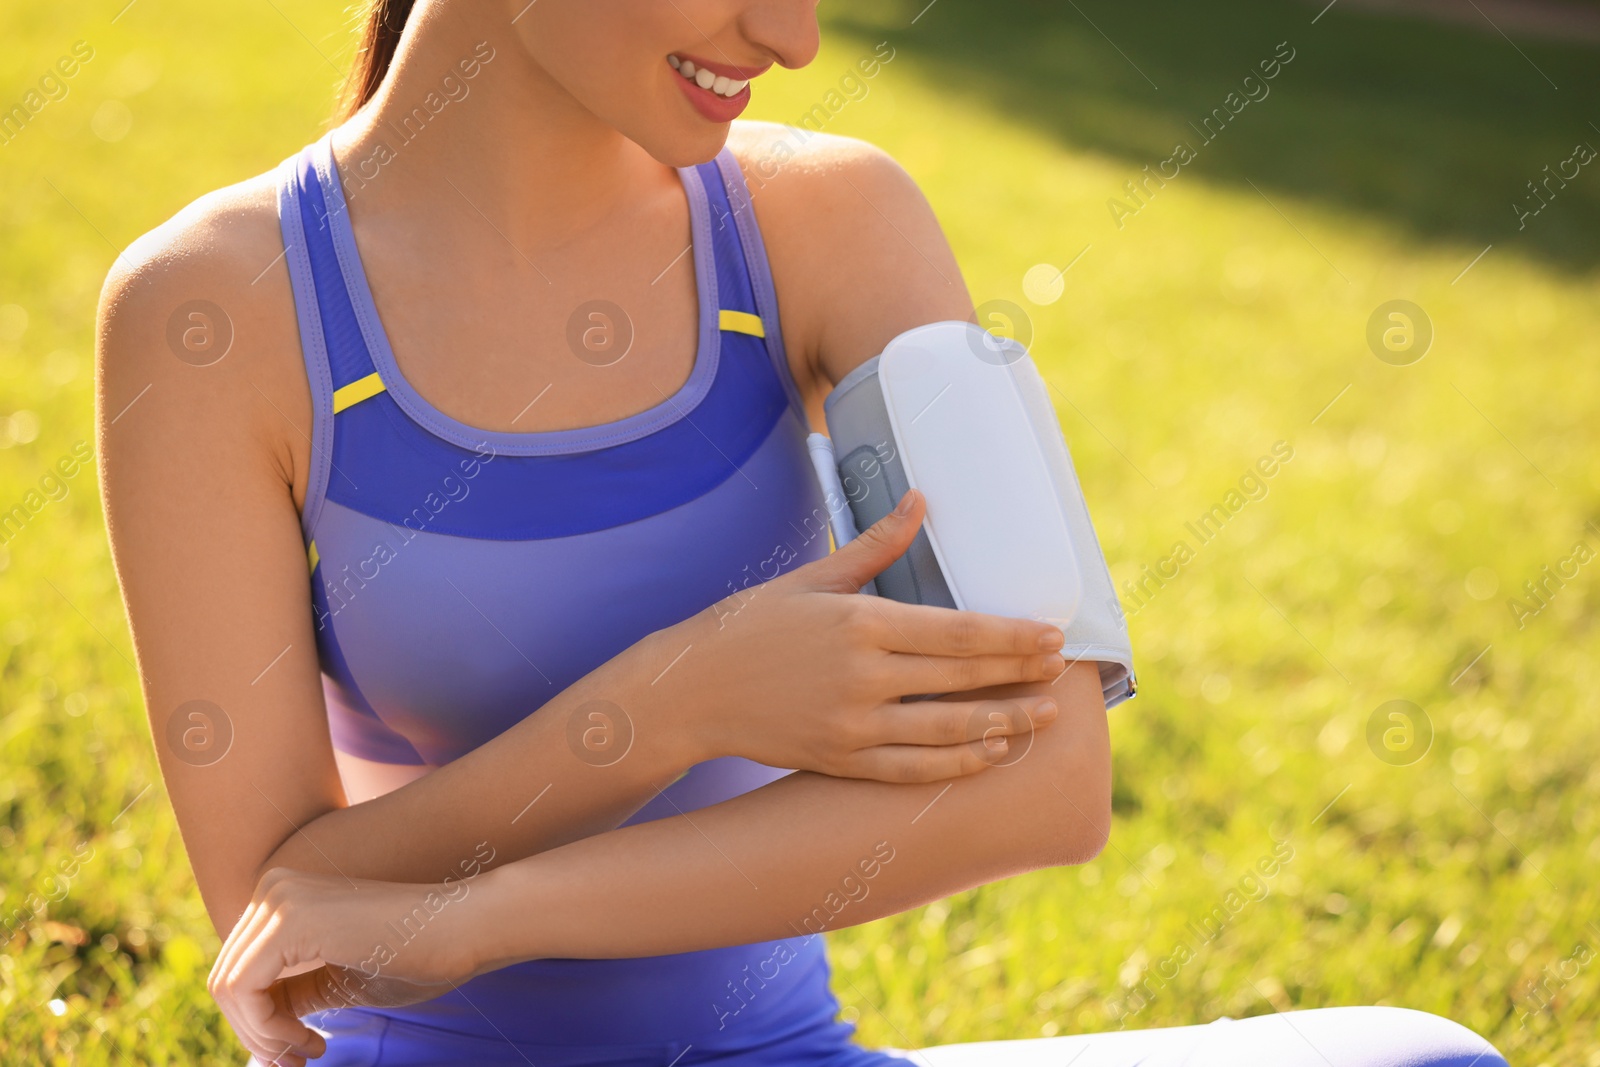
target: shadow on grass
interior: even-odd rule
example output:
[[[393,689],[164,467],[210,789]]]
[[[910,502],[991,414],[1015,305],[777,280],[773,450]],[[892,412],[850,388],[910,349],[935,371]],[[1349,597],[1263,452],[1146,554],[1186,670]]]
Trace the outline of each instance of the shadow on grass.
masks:
[[[1516,40],[1453,26],[1332,9],[1317,20],[1319,7],[1286,0],[1144,0],[1134,5],[1111,0],[938,1],[924,11],[925,0],[849,0],[849,9],[822,9],[828,28],[875,40],[890,39],[906,62],[948,88],[1049,134],[1066,146],[1124,159],[1130,177],[1171,157],[1179,141],[1192,146],[1196,157],[1181,173],[1276,194],[1315,199],[1401,227],[1415,237],[1480,247],[1492,243],[1572,272],[1588,271],[1600,261],[1600,161],[1569,163],[1580,141],[1600,152],[1600,48]],[[1294,57],[1286,67],[1233,116],[1224,105],[1229,93],[1246,96],[1245,80],[1287,40]],[[1217,133],[1196,130],[1217,107],[1231,120]],[[1529,211],[1541,205],[1527,183],[1549,182],[1539,190],[1548,203],[1538,214],[1520,219],[1514,203]]]

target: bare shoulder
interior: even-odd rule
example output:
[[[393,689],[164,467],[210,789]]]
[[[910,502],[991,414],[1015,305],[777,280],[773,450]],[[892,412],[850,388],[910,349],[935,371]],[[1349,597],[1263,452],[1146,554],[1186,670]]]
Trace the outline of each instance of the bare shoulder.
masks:
[[[804,390],[825,390],[903,331],[935,320],[971,317],[973,304],[951,250],[930,203],[909,173],[887,151],[862,140],[772,123],[739,121],[732,125],[728,144],[742,168],[771,261],[791,363]]]
[[[275,186],[269,173],[204,195],[131,243],[114,261],[101,293],[101,321],[109,325],[161,310],[157,306],[172,300],[199,299],[201,293],[229,297],[228,303],[241,307],[265,293],[251,283],[282,257],[283,247],[277,220]]]
[[[115,261],[101,290],[97,329],[97,364],[102,446],[114,450],[140,440],[152,447],[205,448],[227,437],[232,445],[265,449],[286,474],[293,469],[292,439],[310,428],[310,391],[304,372],[277,211],[275,175],[269,172],[202,196],[128,246]]]
[[[910,177],[889,154],[879,147],[861,139],[814,131],[808,128],[766,121],[738,120],[730,125],[728,144],[757,181],[768,181],[786,171],[794,175],[817,175],[848,168],[857,174],[877,172],[899,175],[907,181]]]

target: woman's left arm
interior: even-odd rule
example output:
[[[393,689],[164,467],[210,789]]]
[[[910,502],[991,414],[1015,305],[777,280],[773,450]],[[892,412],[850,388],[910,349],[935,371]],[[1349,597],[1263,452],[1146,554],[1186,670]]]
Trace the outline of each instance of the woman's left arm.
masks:
[[[1109,834],[1111,778],[1107,722],[1095,663],[1070,666],[1056,681],[987,690],[997,700],[1027,692],[1053,694],[1062,713],[1053,728],[1012,741],[1012,751],[984,774],[942,783],[907,785],[799,773],[713,807],[592,837],[484,874],[466,920],[480,949],[474,973],[534,957],[604,958],[666,954],[822,932],[891,915],[985,883],[1039,868],[1088,862],[1100,852]]]

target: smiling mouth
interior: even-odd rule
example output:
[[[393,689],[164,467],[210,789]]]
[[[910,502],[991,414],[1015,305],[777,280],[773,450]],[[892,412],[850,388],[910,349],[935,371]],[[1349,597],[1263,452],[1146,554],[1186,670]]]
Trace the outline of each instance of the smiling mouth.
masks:
[[[749,83],[749,79],[735,79],[717,73],[705,67],[699,67],[691,60],[682,58],[675,54],[667,56],[669,64],[684,78],[694,83],[699,87],[724,98],[734,97],[744,90]]]

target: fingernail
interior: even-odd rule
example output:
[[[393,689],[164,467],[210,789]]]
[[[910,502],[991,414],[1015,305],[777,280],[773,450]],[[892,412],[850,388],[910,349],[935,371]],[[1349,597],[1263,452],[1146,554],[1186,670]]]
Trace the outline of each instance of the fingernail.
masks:
[[[912,505],[912,497],[909,490],[902,498],[895,508],[893,512],[896,516],[904,516],[910,512]]]
[[[1050,655],[1043,658],[1042,667],[1047,674],[1052,675],[1059,674],[1066,666],[1066,662],[1062,656],[1058,655]]]
[[[1035,721],[1044,722],[1050,721],[1057,717],[1059,709],[1055,701],[1050,699],[1045,699],[1034,706],[1033,716]]]
[[[1064,647],[1064,635],[1062,631],[1053,627],[1040,634],[1038,646],[1041,650],[1050,651]]]

